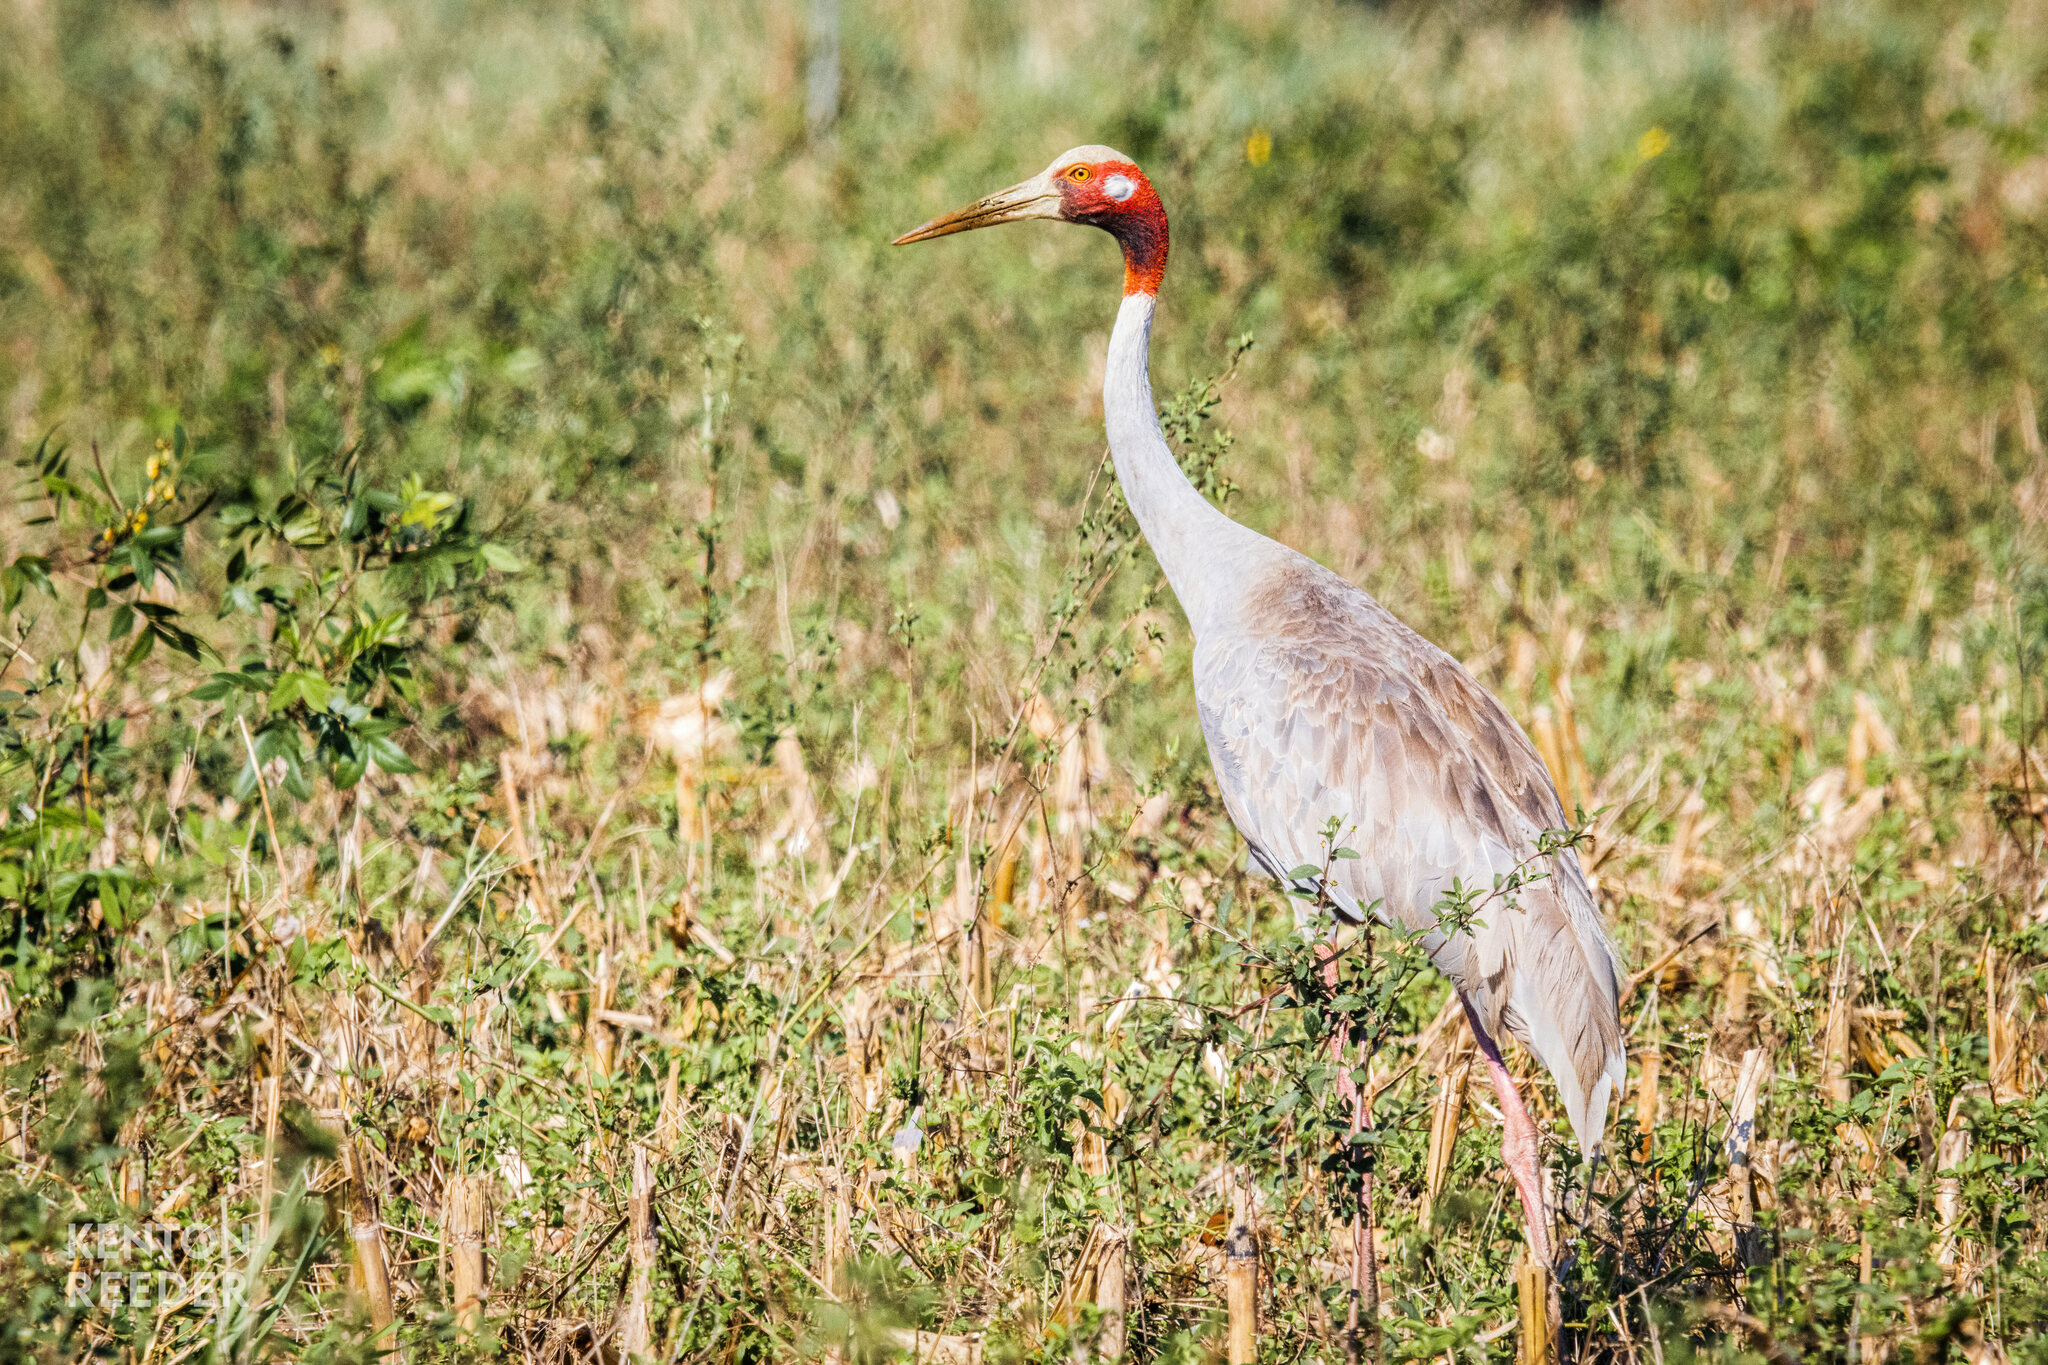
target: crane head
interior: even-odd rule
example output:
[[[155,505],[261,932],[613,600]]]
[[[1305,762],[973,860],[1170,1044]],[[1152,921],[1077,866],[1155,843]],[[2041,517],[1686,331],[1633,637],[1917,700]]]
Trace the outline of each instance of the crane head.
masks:
[[[1088,145],[1061,154],[1039,175],[934,219],[896,238],[893,244],[902,245],[1009,222],[1040,218],[1087,224],[1107,230],[1122,246],[1126,265],[1125,293],[1157,294],[1168,251],[1167,219],[1157,194],[1141,170],[1128,157],[1106,146]]]

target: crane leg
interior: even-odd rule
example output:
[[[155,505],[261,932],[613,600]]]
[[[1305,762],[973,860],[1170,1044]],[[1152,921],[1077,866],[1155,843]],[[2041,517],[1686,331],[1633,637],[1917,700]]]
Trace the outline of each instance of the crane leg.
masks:
[[[1504,1121],[1502,1144],[1503,1159],[1516,1185],[1524,1211],[1526,1233],[1531,1251],[1545,1267],[1553,1264],[1548,1230],[1549,1218],[1543,1194],[1537,1129],[1493,1039],[1483,1027],[1470,1000],[1460,991],[1460,997],[1478,1047],[1498,1097]]]
[[[1350,1078],[1349,1069],[1343,1066],[1345,1044],[1347,1039],[1341,1026],[1333,1030],[1327,1041],[1332,1060],[1339,1068],[1337,1087],[1341,1099],[1354,1100],[1358,1089]],[[1325,940],[1316,944],[1316,955],[1321,964],[1321,974],[1325,984],[1334,991],[1340,982],[1336,946]]]

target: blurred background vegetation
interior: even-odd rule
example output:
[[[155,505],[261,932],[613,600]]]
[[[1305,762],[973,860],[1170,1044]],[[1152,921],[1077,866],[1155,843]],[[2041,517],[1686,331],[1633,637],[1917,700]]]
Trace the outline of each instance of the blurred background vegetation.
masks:
[[[1176,435],[1238,516],[1360,581],[1502,695],[1593,826],[1588,860],[1630,966],[1631,1083],[1566,1283],[1566,1350],[1616,1360],[2043,1360],[2048,917],[2042,874],[2048,491],[2048,16],[2034,3],[1614,4],[930,3],[253,5],[10,0],[0,10],[0,452],[21,478],[0,518],[7,637],[0,749],[5,1359],[359,1357],[377,1319],[408,1357],[785,1359],[814,1354],[1195,1359],[1220,1351],[1223,1231],[1240,1219],[1260,1238],[1263,1352],[1337,1360],[1350,1246],[1326,1089],[1273,994],[1290,912],[1243,875],[1193,718],[1185,625],[1106,485],[1098,395],[1118,263],[1099,235],[1034,226],[899,252],[890,236],[1090,141],[1131,153],[1161,188],[1175,233],[1154,362]],[[1388,1359],[1511,1359],[1517,1230],[1489,1113],[1462,1098],[1462,1043],[1427,973],[1375,994],[1379,1273]],[[233,1255],[80,1254],[80,1223],[260,1225]],[[73,1276],[227,1268],[257,1288],[232,1312],[93,1286],[77,1303]]]

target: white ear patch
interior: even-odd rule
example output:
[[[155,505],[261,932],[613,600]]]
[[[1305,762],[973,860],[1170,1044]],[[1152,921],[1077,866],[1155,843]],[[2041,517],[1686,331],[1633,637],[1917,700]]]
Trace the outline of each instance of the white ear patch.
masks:
[[[1135,184],[1130,178],[1120,174],[1112,174],[1103,181],[1102,190],[1105,196],[1116,202],[1125,202],[1135,193]]]

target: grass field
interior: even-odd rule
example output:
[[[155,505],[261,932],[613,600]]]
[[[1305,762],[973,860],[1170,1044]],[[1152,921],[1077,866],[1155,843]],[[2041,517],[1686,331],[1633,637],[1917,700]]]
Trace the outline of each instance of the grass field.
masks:
[[[1549,1084],[1520,1052],[1567,1222],[1560,1348],[1572,1360],[2048,1362],[2048,848],[2048,452],[2048,18],[2036,3],[1498,4],[827,2],[255,5],[0,0],[0,454],[19,474],[0,516],[0,917],[0,1360],[698,1360],[1222,1360],[1228,1295],[1254,1249],[1260,1360],[1527,1361],[1516,1311],[1522,1231],[1493,1112],[1442,980],[1382,931],[1338,1000],[1317,997],[1286,902],[1246,874],[1193,716],[1187,627],[1114,491],[1096,395],[1119,277],[1100,235],[1034,225],[895,251],[893,235],[1090,141],[1134,155],[1174,222],[1153,375],[1186,461],[1236,516],[1343,571],[1468,664],[1528,729],[1588,832],[1582,852],[1628,967],[1629,1085],[1589,1192]],[[1368,1040],[1373,1128],[1356,1148],[1314,1037],[1336,1015]],[[1367,1169],[1379,1330],[1347,1331],[1353,1219]]]

